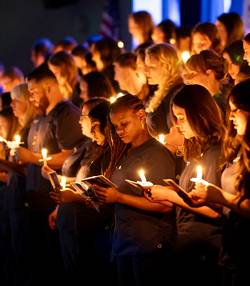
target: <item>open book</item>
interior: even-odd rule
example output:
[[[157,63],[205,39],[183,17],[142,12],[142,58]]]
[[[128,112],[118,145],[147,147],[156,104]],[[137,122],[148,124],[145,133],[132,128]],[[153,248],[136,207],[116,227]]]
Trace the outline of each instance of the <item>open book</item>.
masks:
[[[110,187],[117,188],[117,187],[114,183],[104,176],[102,175],[97,175],[99,176],[94,176],[85,178],[81,180],[83,182],[87,184],[88,186],[97,185],[101,187],[107,188]]]
[[[173,180],[171,179],[163,179],[163,180],[167,185],[172,187],[175,192],[182,198],[184,202],[188,204],[188,205],[192,207],[196,205],[194,203],[193,201],[187,192],[179,185]]]
[[[0,159],[0,169],[5,171],[8,172],[13,172],[18,174],[23,175],[25,174],[23,166],[18,164],[17,163],[6,160]]]

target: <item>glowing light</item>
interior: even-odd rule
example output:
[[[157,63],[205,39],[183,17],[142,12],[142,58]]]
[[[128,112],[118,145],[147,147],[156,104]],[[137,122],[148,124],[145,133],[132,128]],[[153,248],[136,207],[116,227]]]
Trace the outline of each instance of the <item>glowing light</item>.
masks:
[[[67,178],[65,176],[61,176],[61,179],[60,184],[62,188],[62,190],[66,188]]]
[[[51,157],[48,157],[48,150],[46,148],[42,148],[41,151],[42,159],[38,160],[41,162],[43,162],[44,165],[46,165],[48,160],[51,160]]]
[[[124,43],[122,41],[118,41],[117,46],[122,49],[124,48]]]
[[[138,172],[141,182],[146,184],[147,182],[145,175],[145,173],[143,169],[139,170]]]
[[[196,169],[197,174],[196,178],[197,180],[201,180],[202,178],[202,168],[199,164]]]
[[[165,135],[163,134],[159,134],[158,137],[158,141],[163,144],[165,144]]]
[[[181,58],[184,63],[186,63],[190,57],[191,56],[189,51],[183,51],[181,55]]]

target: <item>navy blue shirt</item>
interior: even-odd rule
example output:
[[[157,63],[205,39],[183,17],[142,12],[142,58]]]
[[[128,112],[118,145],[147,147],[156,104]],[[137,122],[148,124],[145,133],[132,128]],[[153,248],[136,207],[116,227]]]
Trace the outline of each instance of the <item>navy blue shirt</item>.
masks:
[[[115,225],[113,241],[113,255],[133,255],[143,253],[149,253],[161,249],[164,245],[171,242],[175,233],[175,217],[174,212],[166,213],[160,213],[147,211],[139,209],[123,204],[115,204]],[[134,196],[143,197],[143,193],[129,185],[124,179],[128,179],[136,181],[140,180],[138,173],[138,169],[144,169],[147,180],[155,184],[163,184],[163,178],[175,178],[175,160],[171,153],[155,139],[151,139],[140,146],[130,150],[126,156],[124,156],[117,168],[112,174],[111,179],[118,187],[120,192]]]
[[[62,101],[55,106],[48,114],[47,116],[41,116],[33,121],[28,137],[28,147],[32,152],[40,153],[42,148],[48,148],[48,154],[53,154],[61,152],[64,149],[73,149],[75,145],[82,140],[82,134],[79,122],[80,114],[79,108],[69,101]],[[51,206],[52,202],[48,194],[52,190],[49,181],[43,178],[41,174],[41,167],[34,164],[28,164],[27,169],[27,182],[26,191],[30,193],[38,193],[42,196],[36,200],[36,196],[30,194],[34,208],[43,209]]]

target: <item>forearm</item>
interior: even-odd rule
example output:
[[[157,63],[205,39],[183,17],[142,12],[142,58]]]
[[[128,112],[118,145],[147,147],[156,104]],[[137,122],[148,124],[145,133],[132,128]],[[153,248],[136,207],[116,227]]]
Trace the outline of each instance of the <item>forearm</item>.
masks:
[[[205,206],[199,207],[192,207],[190,206],[186,203],[183,200],[175,191],[171,190],[168,189],[168,190],[165,194],[166,203],[171,202],[176,205],[180,207],[184,208],[192,212],[212,218],[216,219],[220,217],[220,215],[218,211],[214,210],[209,207]],[[161,202],[164,203],[164,202],[165,201]]]
[[[238,203],[240,198],[238,196],[224,192],[223,193],[224,202],[222,201],[221,203],[225,206],[231,209],[240,215],[244,216],[245,217],[250,218],[250,199],[247,199],[243,200],[239,205]]]
[[[129,195],[120,193],[119,197],[117,202],[123,204],[124,204],[140,209],[148,211],[157,212],[161,212],[163,213],[172,211],[172,208],[166,205],[159,203],[150,202],[150,201],[143,197]]]
[[[47,162],[49,166],[50,167],[54,169],[61,169],[62,166],[64,162],[67,158],[72,152],[72,150],[64,150],[60,152],[49,156],[52,157],[50,158],[52,159]]]

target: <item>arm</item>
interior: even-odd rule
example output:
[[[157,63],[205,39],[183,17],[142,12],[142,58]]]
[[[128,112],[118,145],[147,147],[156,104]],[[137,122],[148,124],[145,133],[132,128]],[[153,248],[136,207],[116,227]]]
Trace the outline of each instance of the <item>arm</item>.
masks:
[[[136,208],[148,211],[157,212],[159,212],[163,213],[172,211],[172,209],[171,204],[167,204],[163,205],[162,203],[156,202],[151,202],[146,199],[147,198],[136,196],[120,193],[117,189],[113,188],[104,188],[96,185],[94,186],[93,186],[98,196],[99,200],[103,203],[108,203],[106,204],[114,203],[118,203],[128,205],[133,207]]]
[[[25,163],[23,164],[30,163],[38,165],[41,165],[41,161],[42,157],[40,153],[36,153],[31,151],[28,149],[23,147],[19,147],[17,150],[17,151],[16,155],[18,159],[17,160],[21,163]],[[49,166],[54,169],[60,169],[65,160],[72,152],[72,150],[62,150],[61,152],[51,155],[50,154],[51,160],[48,161]]]
[[[155,185],[151,187],[151,200],[160,202],[159,201],[163,204],[170,202],[192,212],[212,218],[216,219],[220,217],[220,214],[216,211],[206,206],[196,207],[192,207],[185,203],[181,197],[172,189],[168,187]],[[195,199],[194,202],[195,204]]]
[[[246,199],[241,202],[240,205],[238,203],[240,199],[240,195],[231,194],[225,191],[217,186],[213,184],[210,184],[206,186],[203,184],[196,184],[196,185],[195,189],[191,192],[192,197],[202,200],[206,203],[215,203],[229,208],[234,211],[240,215],[250,218],[250,199]]]

